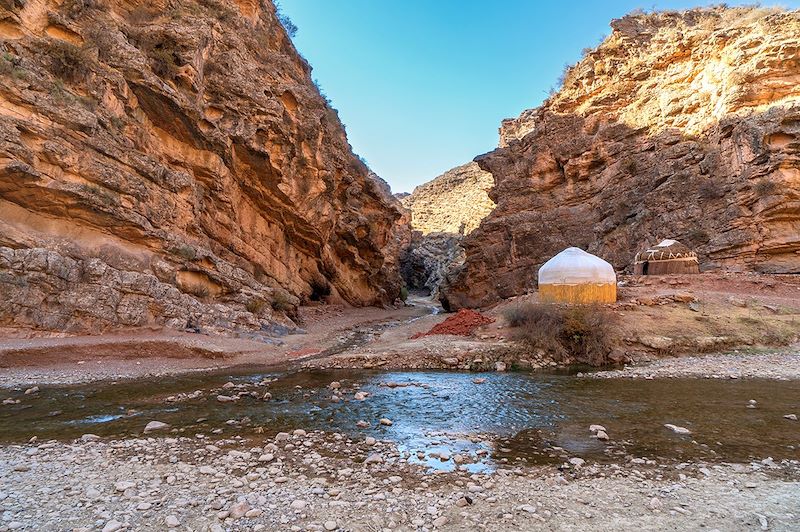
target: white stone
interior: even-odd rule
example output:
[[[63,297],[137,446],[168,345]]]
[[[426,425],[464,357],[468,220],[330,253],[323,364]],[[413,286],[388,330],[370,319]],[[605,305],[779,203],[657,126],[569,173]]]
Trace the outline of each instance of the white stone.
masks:
[[[135,487],[136,483],[128,480],[123,480],[125,481],[120,481],[116,483],[115,484],[115,490],[121,492],[123,492],[131,488]]]
[[[152,432],[168,429],[170,426],[169,424],[158,421],[151,421],[144,427],[144,433],[146,434]]]
[[[665,427],[669,429],[678,434],[691,434],[690,430],[684,427],[679,426],[672,424],[664,424],[664,428]]]
[[[117,532],[123,528],[123,523],[114,519],[110,519],[112,520],[107,521],[101,532]]]
[[[307,502],[305,500],[298,499],[294,501],[290,504],[290,508],[297,510],[301,510],[305,508],[307,506]]]

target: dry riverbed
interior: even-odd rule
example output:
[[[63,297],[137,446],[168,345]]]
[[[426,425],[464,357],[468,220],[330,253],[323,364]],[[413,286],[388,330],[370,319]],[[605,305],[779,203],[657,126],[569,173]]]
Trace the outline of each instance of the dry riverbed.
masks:
[[[0,448],[3,475],[0,479],[0,530],[95,530],[109,532],[120,530],[350,530],[354,531],[455,530],[611,530],[638,529],[797,530],[800,514],[800,464],[797,460],[777,463],[770,459],[743,464],[672,463],[631,456],[616,465],[585,463],[564,453],[561,467],[525,467],[512,463],[499,463],[494,473],[470,474],[465,465],[452,472],[433,472],[408,462],[409,455],[398,452],[390,441],[351,440],[340,434],[298,431],[262,438],[215,438],[210,435],[169,434],[165,436],[118,441],[97,439],[89,435],[71,443],[37,442]],[[483,459],[479,456],[461,456],[465,463]]]
[[[764,352],[736,352],[699,356],[656,359],[636,365],[627,366],[623,369],[590,373],[584,375],[596,378],[671,378],[688,377],[722,379],[753,378],[760,378],[782,380],[800,380],[800,346],[796,345],[787,350]]]

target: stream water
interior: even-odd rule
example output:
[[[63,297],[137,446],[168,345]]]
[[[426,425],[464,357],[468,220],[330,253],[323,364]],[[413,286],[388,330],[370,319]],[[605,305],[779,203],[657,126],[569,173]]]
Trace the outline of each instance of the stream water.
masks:
[[[242,435],[263,431],[264,436],[296,428],[338,431],[355,438],[370,435],[395,441],[402,450],[433,467],[449,467],[429,453],[488,451],[488,458],[476,470],[488,462],[555,463],[563,461],[564,454],[602,461],[620,460],[623,455],[656,459],[745,461],[769,457],[800,459],[800,423],[783,418],[788,413],[800,413],[800,383],[779,381],[678,379],[658,380],[584,378],[566,374],[508,373],[327,371],[274,374],[243,370],[63,387],[44,387],[36,394],[24,395],[22,390],[2,390],[2,396],[21,400],[18,404],[0,405],[0,442],[76,438],[86,433],[124,438],[140,436],[145,425],[152,420],[164,421],[185,435],[205,434]],[[612,440],[608,445],[591,437],[589,424],[605,425]],[[219,402],[216,396],[250,392],[234,402]],[[663,426],[668,423],[688,428],[691,435],[679,435]],[[340,401],[332,400],[331,381],[341,382]],[[353,395],[358,390],[369,393],[367,400],[357,401]],[[379,425],[379,418],[391,418],[392,426]],[[749,400],[756,400],[756,408],[748,408]],[[261,400],[267,390],[273,399]],[[358,427],[360,419],[369,426]]]

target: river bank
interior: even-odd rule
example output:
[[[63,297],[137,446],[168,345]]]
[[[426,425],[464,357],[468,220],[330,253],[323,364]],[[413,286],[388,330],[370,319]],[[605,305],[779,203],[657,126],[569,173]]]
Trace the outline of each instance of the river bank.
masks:
[[[341,530],[364,531],[387,530],[585,530],[640,529],[795,530],[800,514],[800,464],[797,460],[777,462],[769,459],[742,464],[681,463],[631,456],[617,464],[597,464],[564,454],[561,467],[521,467],[509,463],[486,475],[469,473],[466,466],[451,472],[435,472],[413,464],[391,442],[371,439],[352,440],[338,434],[299,430],[266,438],[215,438],[203,435],[106,441],[87,436],[72,443],[48,442],[0,447],[0,462],[5,470],[0,480],[1,530],[213,530]]]

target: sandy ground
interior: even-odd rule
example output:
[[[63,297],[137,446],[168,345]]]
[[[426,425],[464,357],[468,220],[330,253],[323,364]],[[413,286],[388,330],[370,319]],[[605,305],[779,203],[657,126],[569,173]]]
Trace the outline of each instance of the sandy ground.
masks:
[[[412,339],[415,334],[425,332],[446,318],[431,301],[418,297],[411,298],[408,306],[397,308],[349,308],[337,306],[304,307],[300,311],[305,333],[275,339],[277,345],[243,339],[147,329],[100,336],[0,341],[0,386],[79,382],[96,379],[120,379],[248,365],[256,366],[355,367],[394,369],[443,368],[475,370],[548,368],[556,365],[546,353],[534,353],[510,341],[503,314],[507,308],[537,300],[536,293],[513,298],[483,312],[496,321],[479,329],[470,337],[434,336]],[[800,279],[797,275],[711,274],[658,277],[623,277],[617,303],[609,306],[618,318],[619,356],[636,365],[639,372],[642,364],[656,360],[661,374],[683,372],[687,375],[726,374],[732,358],[703,358],[704,369],[690,369],[691,362],[681,362],[673,356],[721,352],[760,346],[790,346],[800,338]],[[796,378],[793,354],[800,350],[796,347],[784,348],[785,358],[766,359],[756,353],[738,353],[736,375]]]
[[[412,464],[387,441],[351,440],[337,434],[298,432],[260,439],[189,437],[180,436],[111,441],[50,442],[0,447],[0,511],[0,532],[11,530],[182,530],[215,531],[301,530],[384,531],[441,530],[720,530],[797,530],[800,525],[800,463],[793,461],[775,462],[769,459],[745,464],[663,463],[637,457],[610,466],[566,459],[561,467],[520,467],[504,464],[491,473],[471,474],[464,469],[434,473]]]
[[[466,464],[488,460],[487,456],[469,456],[452,472],[433,472],[414,464],[389,441],[357,440],[331,433],[240,435],[187,434],[167,428],[165,432],[122,441],[104,440],[90,435],[73,442],[52,441],[0,446],[0,530],[63,530],[115,532],[121,530],[298,531],[525,530],[800,530],[800,460],[774,461],[769,456],[744,464],[664,461],[629,455],[612,463],[585,463],[563,451],[561,466],[524,466],[519,463],[498,463],[486,473],[470,474]],[[302,308],[307,333],[281,338],[281,345],[193,334],[146,330],[99,337],[0,341],[0,386],[77,382],[95,379],[141,378],[155,374],[197,371],[242,365],[269,366],[504,369],[525,363],[531,368],[551,366],[552,361],[534,357],[508,340],[502,312],[509,306],[537,299],[534,293],[483,311],[497,320],[469,337],[440,336],[409,339],[446,318],[421,299],[402,309]],[[798,332],[800,283],[779,277],[714,275],[691,278],[627,279],[613,311],[619,314],[622,345],[632,362],[622,369],[591,374],[595,377],[691,377],[800,379],[800,344],[763,351],[750,346],[790,343]],[[723,353],[684,357],[674,355],[718,350]]]

